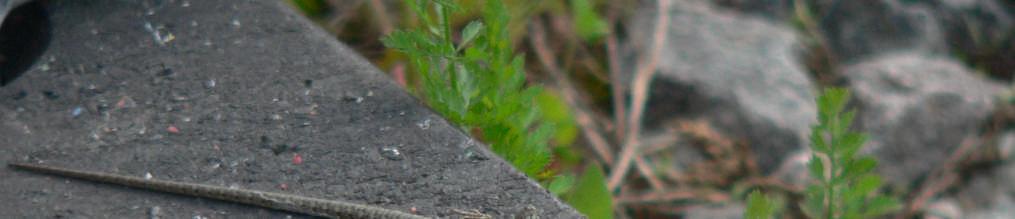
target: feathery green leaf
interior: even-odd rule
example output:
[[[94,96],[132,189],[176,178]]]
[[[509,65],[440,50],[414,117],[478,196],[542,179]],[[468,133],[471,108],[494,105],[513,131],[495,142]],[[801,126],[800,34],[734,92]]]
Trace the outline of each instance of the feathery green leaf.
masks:
[[[892,212],[898,205],[897,200],[874,194],[882,184],[880,177],[872,173],[878,162],[874,158],[862,156],[855,157],[869,137],[864,134],[850,131],[855,115],[855,111],[843,112],[849,98],[849,93],[846,89],[835,88],[825,89],[817,99],[819,113],[818,117],[819,123],[813,126],[810,137],[812,144],[812,159],[809,164],[809,172],[816,183],[810,184],[805,193],[805,202],[800,206],[808,216],[814,218],[866,218],[873,217]],[[827,167],[819,157],[826,157],[828,161]]]
[[[772,218],[775,210],[775,206],[770,199],[759,191],[755,189],[748,197],[747,209],[745,213],[744,218],[749,219],[767,219]]]
[[[606,180],[602,171],[595,164],[586,168],[576,185],[574,191],[567,199],[572,206],[580,212],[584,213],[589,219],[605,219],[612,218],[613,214],[612,207],[611,195],[605,184]]]

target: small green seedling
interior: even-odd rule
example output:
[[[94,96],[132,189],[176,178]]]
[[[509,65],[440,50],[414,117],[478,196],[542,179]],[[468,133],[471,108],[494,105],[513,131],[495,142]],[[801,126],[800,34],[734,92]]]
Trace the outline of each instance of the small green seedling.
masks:
[[[575,32],[583,39],[587,41],[595,41],[607,34],[610,31],[607,23],[600,15],[596,13],[593,0],[571,0],[571,10]]]
[[[423,27],[413,30],[399,30],[381,40],[387,47],[397,49],[407,55],[416,73],[420,75],[420,87],[416,90],[434,109],[467,131],[479,130],[483,140],[490,144],[494,152],[501,156],[531,177],[535,177],[550,162],[550,152],[546,144],[554,132],[553,126],[543,124],[538,107],[533,107],[535,97],[541,92],[541,88],[534,86],[525,87],[525,77],[523,57],[514,55],[506,27],[509,18],[506,10],[500,1],[486,1],[482,21],[469,22],[458,35],[457,44],[449,21],[452,13],[462,9],[452,1],[438,0],[422,2],[407,0],[406,5],[415,11]]]
[[[745,213],[744,218],[749,219],[767,219],[772,218],[776,210],[775,206],[769,197],[767,197],[759,191],[755,189],[748,197],[748,206]]]
[[[855,111],[842,112],[849,98],[849,91],[839,88],[831,88],[825,90],[817,100],[819,124],[813,126],[810,138],[811,142],[812,157],[808,164],[810,175],[816,180],[805,190],[805,202],[800,205],[803,211],[809,218],[846,219],[878,217],[901,208],[898,199],[877,193],[882,183],[881,178],[873,171],[877,164],[876,158],[857,154],[868,138],[865,134],[849,131],[855,115]],[[755,192],[749,197],[748,208],[744,215],[750,218],[771,218],[770,211],[766,211],[770,202]]]
[[[881,177],[872,171],[878,163],[874,157],[857,154],[868,138],[865,134],[849,131],[855,115],[855,111],[842,112],[849,98],[848,90],[838,88],[831,88],[824,91],[817,101],[819,112],[819,123],[812,128],[811,137],[813,156],[808,164],[811,176],[818,182],[807,187],[805,196],[806,200],[802,208],[807,215],[813,218],[844,218],[848,219],[859,218],[870,218],[889,213],[901,207],[897,199],[876,193],[882,184]]]

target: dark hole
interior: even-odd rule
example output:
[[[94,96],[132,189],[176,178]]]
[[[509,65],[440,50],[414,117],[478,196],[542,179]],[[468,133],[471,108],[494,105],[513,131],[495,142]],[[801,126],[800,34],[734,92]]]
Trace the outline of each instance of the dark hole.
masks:
[[[13,9],[6,17],[0,27],[0,86],[4,86],[18,77],[31,66],[41,55],[49,43],[51,34],[51,28],[48,14],[44,6],[44,1],[33,1]]]

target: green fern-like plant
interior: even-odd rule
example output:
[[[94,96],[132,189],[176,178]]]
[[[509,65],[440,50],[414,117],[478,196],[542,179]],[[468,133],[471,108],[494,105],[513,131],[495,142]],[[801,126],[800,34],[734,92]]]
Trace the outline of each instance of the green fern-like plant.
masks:
[[[554,132],[553,127],[540,122],[541,115],[537,107],[533,107],[535,97],[541,92],[541,88],[534,86],[526,86],[523,57],[514,55],[506,27],[509,18],[506,10],[500,1],[486,1],[482,21],[469,22],[459,34],[459,39],[456,43],[450,22],[450,14],[462,9],[452,1],[444,0],[420,1],[407,0],[405,5],[415,11],[422,25],[420,29],[396,31],[381,41],[388,47],[396,49],[406,54],[415,70],[420,76],[420,88],[416,90],[434,109],[465,130],[480,129],[482,139],[491,145],[492,150],[531,177],[535,177],[550,162],[550,154],[546,144]]]
[[[450,21],[451,14],[463,10],[455,2],[448,0],[435,0],[427,1],[405,0],[406,6],[414,11],[421,24],[420,28],[396,31],[381,40],[386,46],[403,52],[408,58],[420,81],[416,91],[431,107],[464,130],[481,133],[481,138],[490,145],[493,151],[530,177],[538,179],[543,178],[544,185],[554,194],[567,199],[576,209],[592,218],[612,218],[611,195],[606,189],[604,175],[594,164],[577,181],[571,174],[554,176],[545,168],[551,159],[548,143],[558,128],[567,128],[546,121],[569,121],[563,117],[550,114],[545,115],[539,109],[558,109],[563,106],[544,106],[539,102],[546,102],[546,94],[539,86],[526,86],[523,57],[514,55],[507,27],[509,20],[508,12],[500,0],[485,0],[482,20],[469,23],[460,31],[457,42]],[[559,135],[557,141],[569,141]]]
[[[746,210],[743,217],[747,219],[768,219],[773,217],[777,209],[771,198],[767,197],[759,191],[755,190],[749,194],[747,202],[748,202]]]
[[[849,131],[855,115],[855,111],[842,112],[849,98],[848,90],[839,88],[831,88],[825,90],[817,100],[819,112],[819,123],[812,128],[811,138],[813,155],[808,164],[811,176],[817,180],[806,189],[806,200],[802,208],[807,215],[813,218],[844,218],[848,219],[859,218],[870,218],[889,213],[900,208],[899,202],[894,198],[877,193],[882,183],[880,176],[873,172],[877,162],[874,157],[857,154],[868,138],[865,134]]]
[[[574,30],[581,38],[587,41],[594,41],[607,34],[609,30],[607,22],[595,11],[594,1],[590,0],[571,0],[570,2],[572,17],[574,24]]]
[[[855,115],[855,110],[843,112],[850,95],[847,90],[839,88],[828,88],[817,98],[819,123],[812,127],[811,138],[812,157],[808,164],[810,174],[815,180],[805,190],[805,202],[801,204],[802,211],[810,218],[843,219],[871,218],[890,213],[902,207],[897,199],[876,192],[882,184],[880,176],[873,172],[878,162],[872,157],[858,154],[868,137],[863,133],[849,131]],[[755,191],[748,198],[748,206],[745,212],[745,218],[759,219],[772,217],[772,201]]]

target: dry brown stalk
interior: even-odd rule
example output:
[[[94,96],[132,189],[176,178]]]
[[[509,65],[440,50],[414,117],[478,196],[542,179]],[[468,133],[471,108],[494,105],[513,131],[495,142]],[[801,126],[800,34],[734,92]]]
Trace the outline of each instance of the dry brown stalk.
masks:
[[[608,190],[615,190],[623,181],[633,159],[638,154],[640,127],[645,105],[647,101],[649,83],[656,70],[656,66],[663,46],[665,41],[665,33],[668,28],[669,18],[668,12],[671,4],[670,0],[659,0],[657,10],[658,16],[653,37],[653,42],[649,56],[644,61],[639,63],[633,82],[631,108],[628,118],[628,122],[626,126],[627,130],[619,161],[614,167],[610,173],[608,184]]]
[[[948,188],[958,180],[958,166],[970,151],[980,144],[978,137],[967,137],[950,157],[921,185],[920,189],[911,200],[906,205],[902,214],[895,215],[897,219],[908,218],[912,216],[918,211],[924,208],[927,201]]]
[[[393,32],[393,25],[388,16],[386,7],[381,0],[370,0],[370,8],[372,9],[374,16],[376,22],[382,35],[386,36]]]
[[[673,190],[658,192],[652,192],[634,195],[623,195],[616,198],[616,202],[623,204],[641,204],[664,203],[668,203],[678,201],[688,201],[692,200],[697,201],[701,201],[715,203],[724,202],[729,200],[729,196],[725,193],[706,189],[694,190],[681,189],[679,190]]]
[[[614,164],[613,154],[608,143],[594,123],[591,115],[587,110],[587,105],[580,102],[575,89],[570,83],[569,79],[562,73],[554,63],[553,58],[545,42],[545,34],[543,26],[538,22],[532,22],[530,34],[530,43],[540,62],[551,76],[561,91],[562,95],[574,113],[576,121],[582,129],[583,135],[603,162],[609,165]]]

